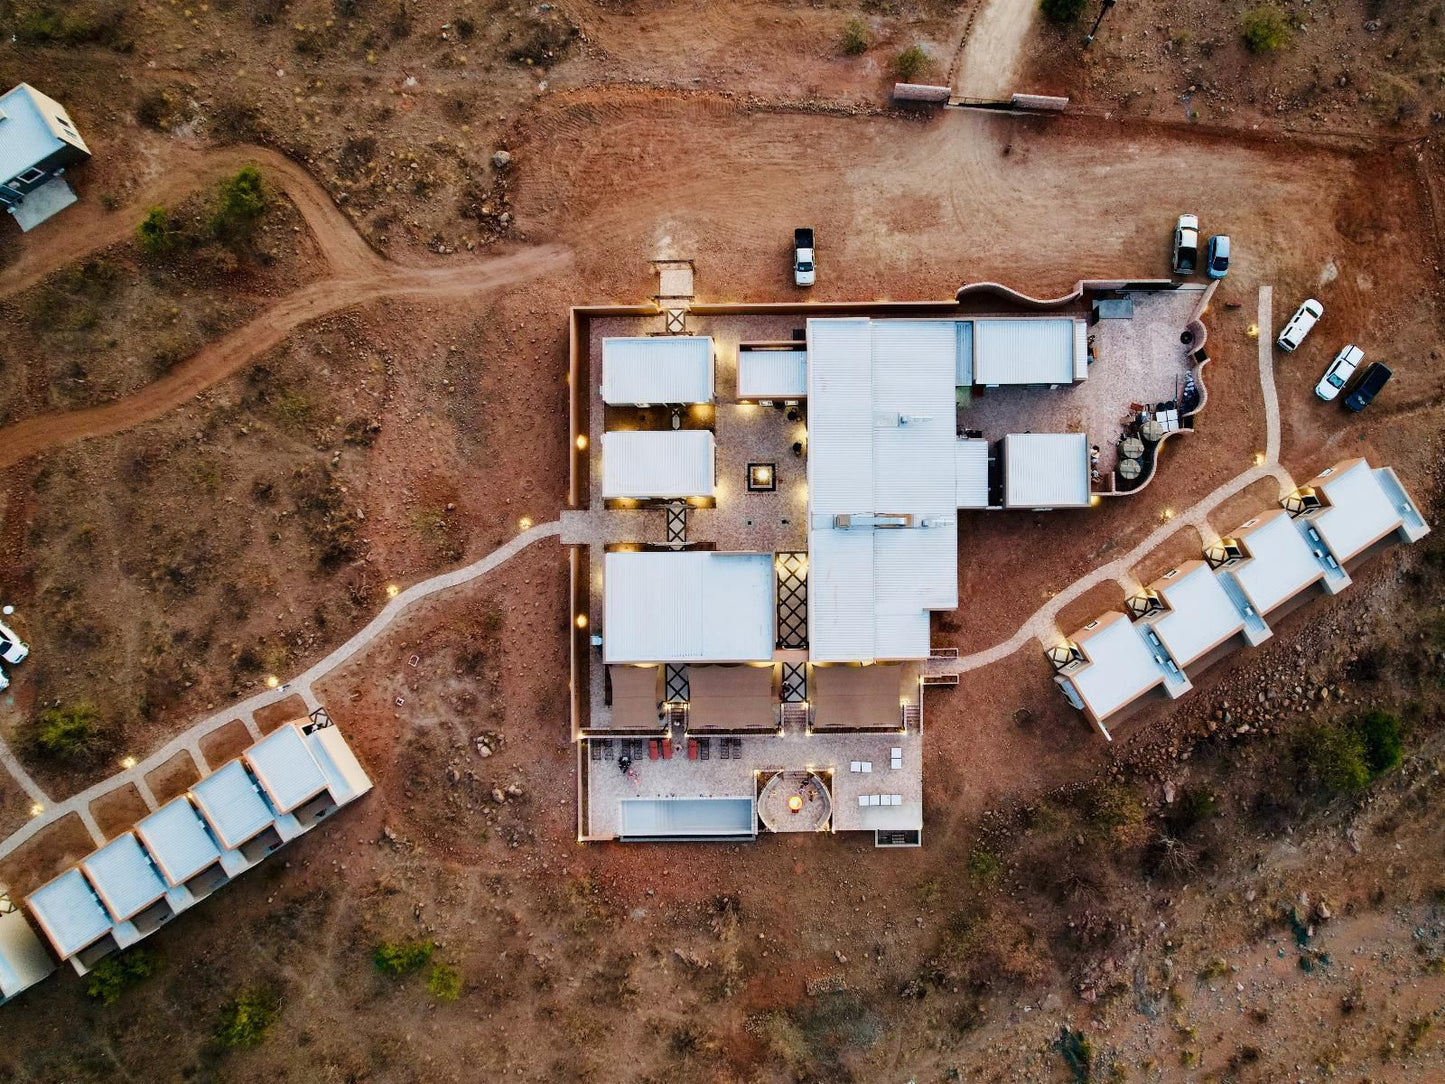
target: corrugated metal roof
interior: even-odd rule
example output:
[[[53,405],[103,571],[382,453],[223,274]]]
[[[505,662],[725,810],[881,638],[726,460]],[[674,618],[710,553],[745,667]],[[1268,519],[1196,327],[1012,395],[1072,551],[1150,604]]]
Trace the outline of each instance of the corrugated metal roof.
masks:
[[[1383,488],[1377,474],[1364,459],[1357,459],[1352,464],[1320,483],[1330,506],[1312,518],[1311,522],[1339,562],[1346,562],[1402,524],[1402,516]]]
[[[171,801],[138,823],[135,830],[161,873],[172,887],[178,886],[220,859],[220,849],[210,830],[185,795]]]
[[[0,1003],[12,998],[48,976],[55,970],[55,966],[23,912],[15,910],[0,913]]]
[[[1089,661],[1088,665],[1070,675],[1075,687],[1098,719],[1102,720],[1164,681],[1164,675],[1148,646],[1137,630],[1123,614],[1106,615],[1107,623],[1087,637],[1079,636],[1079,642]]]
[[[975,383],[974,376],[973,336],[974,325],[972,321],[957,321],[956,326],[957,347],[956,360],[955,385],[959,387],[970,387]]]
[[[0,97],[0,177],[1,184],[24,172],[69,142],[88,152],[82,139],[73,129],[62,138],[57,115],[70,119],[58,102],[22,83]]]
[[[138,914],[165,894],[167,886],[153,865],[149,856],[133,834],[127,831],[93,853],[81,863],[81,867],[112,917],[122,923]]]
[[[791,350],[764,349],[760,350],[740,350],[738,356],[738,397],[744,399],[791,399],[804,397],[807,392],[807,353],[805,349]]]
[[[311,749],[327,778],[329,791],[340,806],[346,805],[371,789],[372,783],[341,733],[334,725],[313,730],[307,737]]]
[[[326,778],[295,723],[288,723],[252,746],[243,754],[243,758],[270,799],[271,806],[279,813],[289,813],[326,789]]]
[[[1200,562],[1171,581],[1157,581],[1157,587],[1169,607],[1169,612],[1152,623],[1153,629],[1178,665],[1183,668],[1244,627],[1244,618],[1207,564]]]
[[[610,552],[604,557],[604,656],[607,663],[690,661],[735,662],[771,660],[774,646],[774,572],[772,555],[691,551],[687,552]]]
[[[837,530],[826,528],[809,532],[808,597],[809,657],[815,661],[858,661],[875,659],[876,633],[873,532]]]
[[[603,493],[604,499],[627,498],[680,498],[713,496],[715,484],[715,437],[709,430],[667,430],[663,431],[618,431],[603,433],[602,440]]]
[[[1283,510],[1275,510],[1258,518],[1263,521],[1246,531],[1242,527],[1238,533],[1249,555],[1248,559],[1228,570],[1260,615],[1264,616],[1277,606],[1323,577],[1324,571],[1298,529]]]
[[[689,336],[603,338],[602,395],[604,403],[617,405],[638,404],[686,404],[711,402],[714,394],[714,368],[711,337]]]
[[[29,895],[26,904],[62,959],[67,959],[98,940],[112,929],[113,923],[91,886],[79,869],[72,868]]]
[[[1086,506],[1090,499],[1090,464],[1087,436],[1081,433],[1059,434],[1030,434],[1007,434],[1004,449],[1005,471],[1005,506],[1012,508],[1053,508]]]
[[[275,815],[240,761],[232,761],[192,786],[191,794],[198,808],[222,844],[229,849],[236,849],[274,822]]]
[[[973,334],[974,382],[983,385],[1072,384],[1075,376],[1076,321],[1072,319],[1029,318],[989,319],[975,320]]]
[[[988,504],[988,441],[971,439],[959,439],[954,442],[955,476],[955,506],[960,509],[986,508]]]
[[[872,343],[868,318],[808,320],[808,445],[807,468],[810,514],[816,518],[873,510],[873,446]]]

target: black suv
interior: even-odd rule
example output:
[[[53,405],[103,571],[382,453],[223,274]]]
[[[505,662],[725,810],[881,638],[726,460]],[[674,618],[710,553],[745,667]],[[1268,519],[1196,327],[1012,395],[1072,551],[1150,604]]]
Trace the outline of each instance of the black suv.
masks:
[[[1383,363],[1377,362],[1368,367],[1354,388],[1344,400],[1344,407],[1353,412],[1360,412],[1371,403],[1392,376],[1392,370]]]

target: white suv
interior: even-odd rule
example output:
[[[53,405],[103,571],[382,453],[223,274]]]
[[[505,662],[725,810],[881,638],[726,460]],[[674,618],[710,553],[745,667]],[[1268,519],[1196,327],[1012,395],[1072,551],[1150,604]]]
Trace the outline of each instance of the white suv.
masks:
[[[1310,297],[1296,311],[1279,334],[1275,344],[1283,351],[1292,352],[1302,343],[1306,336],[1323,314],[1324,310],[1322,304],[1317,300]]]
[[[0,621],[0,660],[12,665],[22,662],[29,655],[29,648],[11,628]]]
[[[1348,344],[1339,352],[1314,390],[1319,398],[1326,401],[1333,401],[1348,383],[1358,368],[1364,357],[1363,350],[1352,344]]]

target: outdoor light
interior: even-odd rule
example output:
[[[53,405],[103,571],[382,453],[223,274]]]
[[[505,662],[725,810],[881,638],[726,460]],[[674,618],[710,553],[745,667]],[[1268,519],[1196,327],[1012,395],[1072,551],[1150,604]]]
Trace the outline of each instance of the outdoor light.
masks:
[[[280,683],[279,678],[274,675],[268,675],[265,680],[265,683],[268,689],[275,689],[279,687]]]
[[[585,450],[588,445],[588,440],[587,436],[583,434],[579,434],[576,438],[575,443],[578,450]]]
[[[386,593],[388,598],[395,598],[399,593],[399,587],[395,583],[391,584],[388,584],[386,588]]]
[[[1090,505],[1093,507],[1098,507],[1102,502],[1102,497],[1098,494],[1093,494],[1090,498]]]
[[[747,470],[747,490],[754,492],[771,492],[777,489],[775,463],[767,463],[749,463]]]
[[[575,619],[575,624],[578,629],[585,629],[588,624],[588,617],[584,614],[578,614]]]
[[[1265,455],[1261,452],[1256,452],[1253,457],[1254,462],[1256,466],[1263,465],[1265,461]]]
[[[787,804],[790,811],[796,813],[802,809],[803,803],[803,799],[798,795],[793,795],[788,800]]]
[[[1246,332],[1247,336],[1251,338],[1257,338],[1259,333],[1258,325],[1254,324],[1250,324]]]
[[[30,808],[30,817],[39,817],[44,811],[44,807],[39,803],[34,803]]]
[[[134,756],[127,755],[121,759],[119,763],[122,768],[126,770],[130,770],[136,766],[137,761]]]
[[[1174,515],[1174,512],[1172,508],[1164,508],[1161,514],[1161,518],[1165,521],[1172,519]]]
[[[532,527],[533,523],[530,517],[524,516],[519,519],[519,526],[522,531],[528,530]]]

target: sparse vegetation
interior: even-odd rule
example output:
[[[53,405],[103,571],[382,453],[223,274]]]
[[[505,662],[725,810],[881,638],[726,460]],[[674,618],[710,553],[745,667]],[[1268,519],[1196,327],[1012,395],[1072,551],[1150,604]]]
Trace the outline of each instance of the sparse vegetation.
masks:
[[[105,958],[87,974],[86,991],[88,996],[109,1005],[119,1002],[130,989],[156,972],[159,961],[154,954],[143,948],[134,948],[125,952]]]
[[[977,883],[984,886],[990,886],[997,883],[1002,874],[1003,866],[1000,857],[986,847],[978,846],[970,852],[968,860],[968,870],[971,878]]]
[[[1245,14],[1242,21],[1242,30],[1245,43],[1250,51],[1257,54],[1274,53],[1286,47],[1290,43],[1291,31],[1289,20],[1281,10],[1271,5],[1264,5],[1255,8]]]
[[[87,701],[66,706],[55,706],[43,710],[33,719],[28,736],[28,746],[38,755],[50,760],[65,763],[85,763],[97,755],[102,744],[101,719],[97,709]]]
[[[1076,22],[1086,5],[1086,0],[1041,0],[1040,7],[1046,18],[1057,24],[1070,24]]]
[[[243,1048],[257,1045],[264,1040],[280,1014],[280,1000],[269,990],[258,988],[244,989],[223,1006],[214,1033],[217,1043],[226,1048]]]
[[[395,942],[381,942],[373,949],[373,962],[375,967],[384,974],[394,977],[400,977],[422,969],[431,960],[436,948],[435,943],[428,940],[411,940]]]
[[[1343,724],[1321,721],[1311,724],[1301,735],[1298,752],[1308,776],[1327,794],[1348,794],[1360,791],[1381,775],[1397,767],[1401,761],[1403,749],[1399,717],[1376,709]]]
[[[463,985],[459,970],[440,962],[434,965],[429,975],[427,984],[429,993],[437,1000],[447,1002],[456,1001],[462,993]]]
[[[843,53],[850,56],[860,56],[866,53],[871,44],[871,35],[866,25],[861,19],[854,17],[845,24],[840,39],[840,48]]]
[[[175,248],[179,239],[179,234],[172,225],[170,213],[165,207],[157,206],[150,209],[137,228],[138,238],[144,250],[151,255],[162,255]]]
[[[233,245],[249,240],[269,201],[259,169],[253,165],[247,165],[219,184],[216,204],[208,223],[213,238]]]
[[[914,45],[904,49],[895,56],[893,63],[893,71],[897,80],[901,82],[913,82],[929,67],[930,63],[928,56],[920,46]]]

